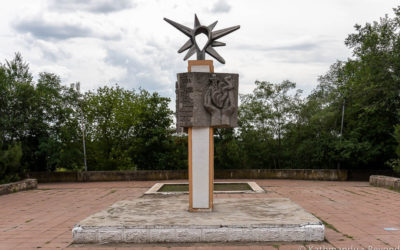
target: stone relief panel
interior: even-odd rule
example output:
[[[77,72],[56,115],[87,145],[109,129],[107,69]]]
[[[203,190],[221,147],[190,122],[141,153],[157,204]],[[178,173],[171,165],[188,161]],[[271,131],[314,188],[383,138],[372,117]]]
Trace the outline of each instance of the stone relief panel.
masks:
[[[179,133],[186,128],[191,127],[213,127],[217,128],[226,127],[237,127],[238,91],[238,74],[222,73],[211,73],[189,72],[178,74],[178,80],[176,84],[176,107],[177,129]]]

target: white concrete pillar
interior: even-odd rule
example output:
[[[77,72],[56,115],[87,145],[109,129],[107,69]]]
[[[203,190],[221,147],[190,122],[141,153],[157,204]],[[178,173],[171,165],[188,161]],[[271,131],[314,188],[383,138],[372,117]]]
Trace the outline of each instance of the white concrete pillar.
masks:
[[[199,211],[211,211],[213,206],[213,177],[214,173],[213,162],[214,155],[213,134],[213,128],[209,127],[193,127],[188,129],[189,151],[189,210],[194,212]],[[213,68],[212,61],[208,60],[202,60],[198,61],[189,61],[188,72],[213,72]]]
[[[192,176],[191,180],[192,184],[192,209],[210,209],[211,207],[210,187],[210,183],[212,180],[212,175],[210,167],[210,135],[212,128],[206,127],[197,127],[191,129],[192,151],[192,158],[191,156],[192,164]]]

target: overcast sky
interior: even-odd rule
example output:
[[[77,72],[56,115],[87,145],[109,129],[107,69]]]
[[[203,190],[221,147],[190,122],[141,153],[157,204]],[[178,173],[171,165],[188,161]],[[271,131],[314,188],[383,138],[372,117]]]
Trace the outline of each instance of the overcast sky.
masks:
[[[194,1],[180,0],[40,0],[32,1],[15,0],[2,2],[0,20],[0,60],[12,59],[15,52],[21,52],[36,78],[39,72],[51,72],[60,76],[64,84],[80,81],[83,90],[93,90],[100,86],[118,84],[124,88],[131,89],[141,87],[150,91],[155,91],[174,100],[174,89],[177,73],[187,71],[187,62],[183,61],[184,53],[178,55],[177,51],[188,38],[162,19],[166,17],[192,28],[194,21],[194,13],[198,14],[201,24],[208,25],[217,20],[216,30],[240,24],[241,29],[218,40],[226,42],[228,46],[215,48],[226,61],[224,66],[214,60],[217,72],[240,73],[240,93],[249,93],[254,87],[255,80],[278,82],[288,79],[297,83],[297,87],[304,90],[307,95],[317,84],[317,78],[328,70],[329,66],[337,60],[344,60],[351,56],[351,52],[344,44],[344,39],[354,31],[354,23],[363,24],[377,20],[387,14],[393,16],[392,8],[400,4],[398,0],[231,0]]]

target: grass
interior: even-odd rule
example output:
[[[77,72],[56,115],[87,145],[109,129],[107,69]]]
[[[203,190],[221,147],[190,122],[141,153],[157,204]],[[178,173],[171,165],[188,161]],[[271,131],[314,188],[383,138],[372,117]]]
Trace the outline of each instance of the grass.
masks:
[[[354,237],[346,234],[343,234],[343,236],[345,236],[347,238],[354,240]]]
[[[378,238],[377,239],[377,240],[388,246],[390,245],[386,242]]]
[[[338,233],[342,233],[337,229],[331,224],[330,224],[327,222],[318,217],[317,217],[318,219],[322,221],[322,222],[327,228],[331,229],[336,232]]]
[[[388,189],[392,190],[390,191],[400,192],[400,190],[393,188],[395,187],[389,186]]]
[[[400,189],[395,189],[394,187],[390,186],[379,186],[373,183],[370,184],[370,185],[378,188],[382,188],[397,192],[399,192],[400,194]]]
[[[215,184],[214,185],[214,191],[250,191],[252,190],[250,186],[246,183],[217,183]],[[189,188],[188,184],[164,184],[161,189],[158,190],[158,192],[188,192]]]
[[[28,219],[30,220],[26,220],[25,223],[28,223],[34,220],[32,219]]]
[[[349,239],[354,240],[354,237],[350,235],[342,233],[331,224],[330,224],[326,221],[322,219],[314,214],[312,214],[316,217],[324,224],[324,226],[338,233],[343,235],[345,237]],[[340,241],[344,241],[342,238]]]

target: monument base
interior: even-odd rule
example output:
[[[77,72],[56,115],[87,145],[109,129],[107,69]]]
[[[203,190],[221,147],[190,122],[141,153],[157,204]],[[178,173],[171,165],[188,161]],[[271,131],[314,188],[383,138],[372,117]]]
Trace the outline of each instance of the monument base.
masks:
[[[324,225],[315,217],[288,199],[284,198],[261,198],[219,199],[215,201],[213,213],[190,213],[187,209],[188,196],[178,196],[165,198],[142,198],[117,202],[110,207],[83,220],[73,228],[73,243],[85,244],[92,243],[160,243],[164,242],[173,243],[206,242],[299,242],[324,241]]]

